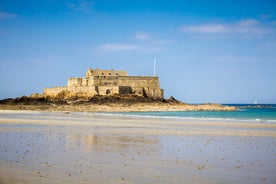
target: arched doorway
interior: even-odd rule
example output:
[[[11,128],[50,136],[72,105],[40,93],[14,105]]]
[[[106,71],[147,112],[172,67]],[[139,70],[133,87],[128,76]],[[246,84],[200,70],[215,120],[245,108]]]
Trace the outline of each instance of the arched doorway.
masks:
[[[107,89],[106,91],[106,95],[110,94],[111,93],[110,89]]]

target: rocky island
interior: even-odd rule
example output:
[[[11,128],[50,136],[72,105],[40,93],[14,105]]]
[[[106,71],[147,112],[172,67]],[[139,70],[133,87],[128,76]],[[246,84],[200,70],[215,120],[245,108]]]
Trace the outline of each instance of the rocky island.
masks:
[[[43,94],[33,94],[28,97],[24,96],[12,99],[11,98],[0,100],[0,110],[28,110],[51,111],[68,111],[107,112],[155,111],[231,111],[235,110],[235,107],[224,106],[219,104],[200,104],[194,105],[181,102],[172,97],[165,99],[163,94],[163,89],[160,88],[159,82],[159,78],[155,76],[128,76],[127,71],[105,70],[92,70],[90,67],[86,72],[85,77],[81,78],[69,78],[68,81],[67,86],[57,87],[45,88]]]

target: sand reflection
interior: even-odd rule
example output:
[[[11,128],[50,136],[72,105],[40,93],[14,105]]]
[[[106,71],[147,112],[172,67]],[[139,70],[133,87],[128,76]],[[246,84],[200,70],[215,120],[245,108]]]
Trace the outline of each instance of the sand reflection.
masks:
[[[66,135],[65,148],[71,150],[69,149],[74,149],[77,147],[82,150],[87,152],[92,151],[108,151],[115,150],[138,150],[144,147],[145,146],[149,146],[153,147],[158,145],[159,140],[155,137],[144,136],[122,135],[110,135],[94,134],[84,135],[78,134],[74,135],[70,134],[71,135]]]

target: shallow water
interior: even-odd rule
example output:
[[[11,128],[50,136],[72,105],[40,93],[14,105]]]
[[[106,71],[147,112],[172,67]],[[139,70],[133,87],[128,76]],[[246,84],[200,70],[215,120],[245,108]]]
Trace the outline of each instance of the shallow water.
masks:
[[[13,120],[13,124],[0,123],[0,153],[1,157],[0,172],[0,183],[133,183],[276,183],[275,173],[276,167],[276,136],[248,136],[239,134],[227,136],[218,135],[212,131],[216,132],[217,126],[208,127],[209,134],[205,133],[206,128],[199,124],[194,125],[197,131],[202,129],[203,134],[190,132],[179,134],[172,133],[180,129],[191,129],[191,125],[162,120],[121,118],[115,117],[86,114],[43,113],[38,115],[34,113],[12,115],[0,113],[0,120]],[[40,120],[44,120],[49,123],[33,124]],[[22,124],[20,118],[30,122]],[[231,127],[223,126],[225,131]],[[167,127],[166,122],[172,124]],[[150,125],[151,121],[155,126]],[[171,129],[170,134],[167,130]],[[224,130],[220,127],[220,131]]]
[[[202,120],[207,121],[205,120],[216,121],[252,121],[267,121],[276,123],[276,105],[274,104],[253,105],[251,104],[225,104],[229,106],[233,106],[237,108],[237,111],[178,111],[144,112],[134,112],[112,113],[115,114],[119,114],[123,115],[147,117],[174,118],[185,119],[194,120],[192,119]]]

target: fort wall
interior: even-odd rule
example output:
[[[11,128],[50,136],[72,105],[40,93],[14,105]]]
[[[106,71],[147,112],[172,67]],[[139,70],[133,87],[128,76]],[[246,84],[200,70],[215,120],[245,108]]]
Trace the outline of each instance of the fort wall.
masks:
[[[119,87],[117,86],[97,86],[96,91],[97,91],[99,95],[110,95],[119,94]]]
[[[63,92],[64,91],[69,91],[69,92],[77,94],[78,93],[83,93],[87,95],[88,96],[93,96],[97,94],[97,90],[96,92],[95,87],[79,86],[73,86],[69,87],[56,87],[48,88],[44,88],[44,90],[43,94],[46,96],[55,96],[59,93]]]
[[[110,70],[92,70],[91,68],[89,69],[88,69],[85,76],[87,77],[92,76],[128,76],[127,72],[126,71]]]
[[[67,87],[61,86],[63,87],[56,87],[48,88],[44,88],[43,94],[47,96],[47,95],[51,96],[54,96],[63,91],[67,90]]]
[[[123,94],[135,94],[141,96],[145,95],[150,97],[159,98],[163,98],[163,90],[160,89],[160,86],[158,77],[133,76],[95,76],[94,79],[94,85],[97,86],[101,86],[101,90],[97,92],[101,95],[105,95],[106,93],[104,89],[112,91],[114,92],[109,94],[116,94],[114,93]],[[104,86],[105,88],[102,87]]]
[[[82,86],[78,87],[67,87],[67,90],[73,93],[86,93],[88,97],[89,96],[94,96],[96,93],[97,95],[97,93],[94,86],[93,87],[91,86],[92,87],[88,86]]]
[[[83,79],[83,78],[68,78],[68,81],[67,86],[69,87],[73,87],[82,86],[83,81],[82,83]]]
[[[136,76],[129,76],[125,77],[119,77],[118,81],[118,85],[121,86],[128,86],[132,87],[135,94],[141,94],[141,88],[143,91],[144,95],[155,98],[163,98],[163,90],[160,89],[160,86],[158,77],[154,77]]]
[[[164,90],[160,89],[159,78],[154,76],[155,77],[149,76],[128,76],[126,71],[102,70],[96,70],[88,69],[86,73],[86,77],[82,78],[69,78],[68,80],[67,87],[63,87],[45,88],[44,91],[44,95],[48,95],[53,96],[63,91],[68,91],[71,93],[83,93],[89,96],[93,96],[97,94],[101,95],[124,94],[135,94],[141,96],[146,96],[156,98],[163,98],[163,91]]]

